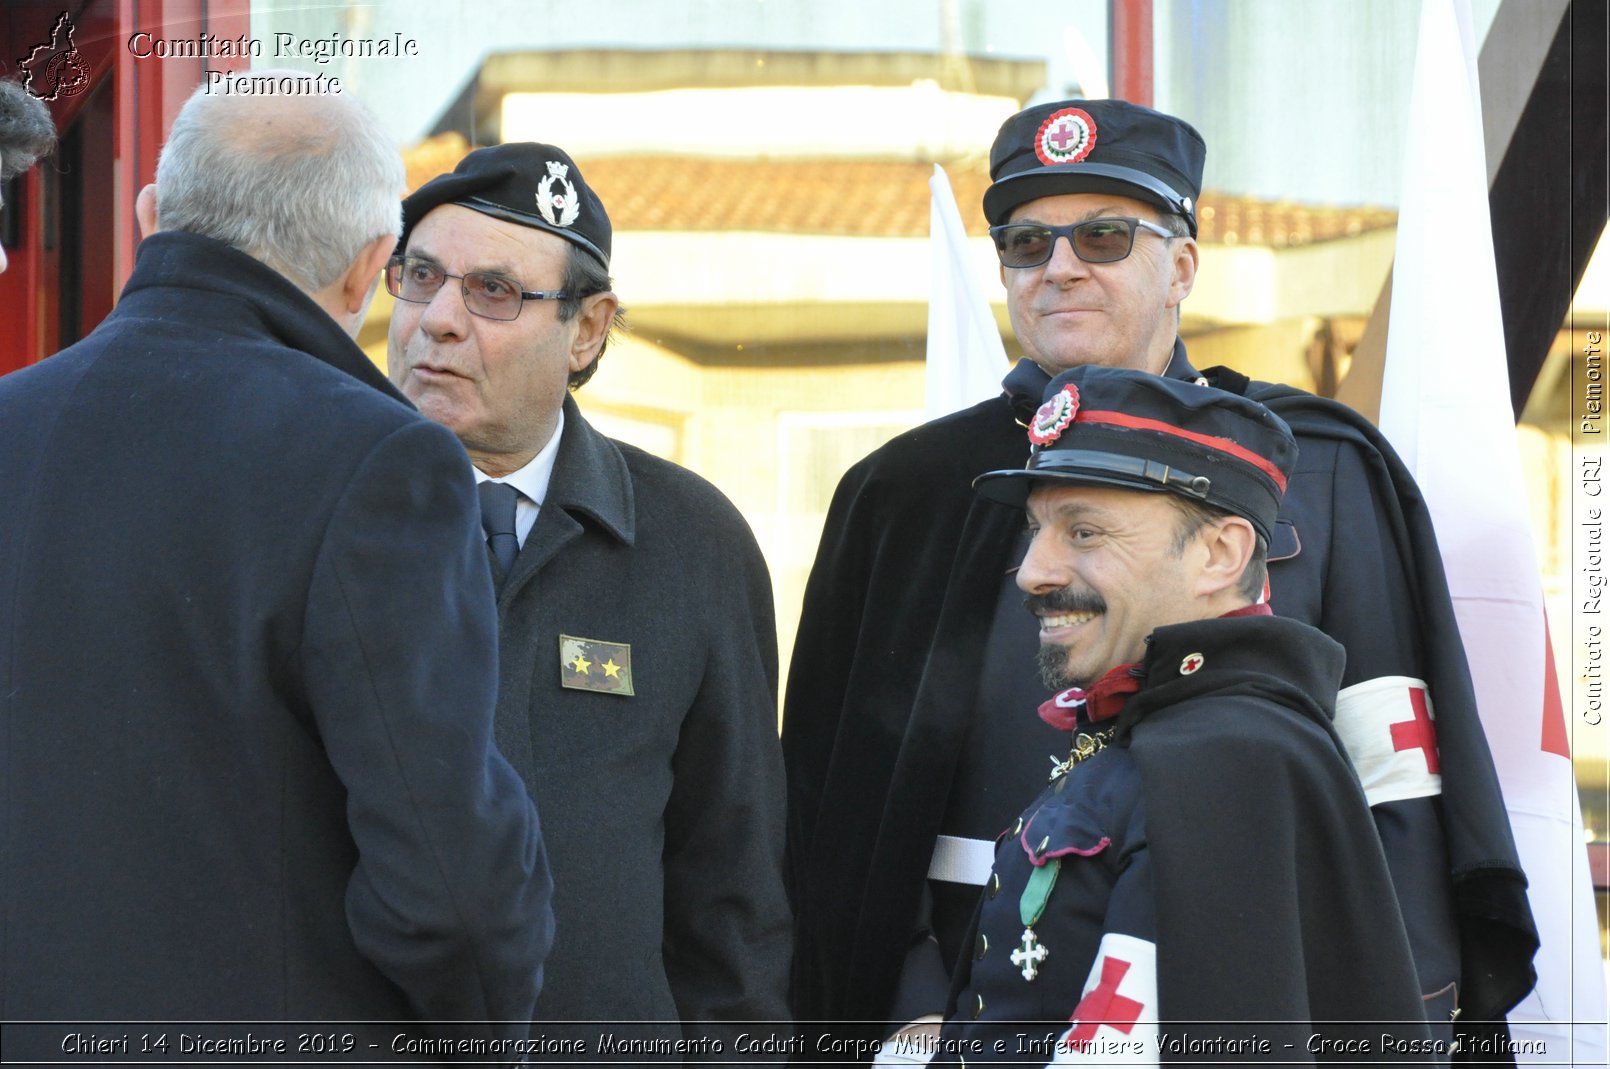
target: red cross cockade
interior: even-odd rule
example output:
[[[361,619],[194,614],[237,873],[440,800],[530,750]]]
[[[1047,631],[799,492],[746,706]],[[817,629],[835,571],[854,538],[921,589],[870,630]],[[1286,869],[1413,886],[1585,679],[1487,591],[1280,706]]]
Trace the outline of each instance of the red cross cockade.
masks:
[[[1092,1041],[1101,1026],[1105,1025],[1127,1035],[1132,1031],[1144,1007],[1143,1003],[1118,994],[1118,988],[1133,963],[1110,957],[1103,958],[1101,977],[1096,987],[1083,997],[1069,1019],[1074,1026],[1061,1041],[1067,1049],[1076,1050]]]
[[[1065,119],[1057,124],[1048,134],[1048,138],[1057,150],[1066,151],[1079,141],[1080,135],[1073,120]]]
[[[1426,690],[1413,686],[1409,689],[1410,701],[1414,711],[1413,719],[1390,724],[1390,728],[1395,752],[1419,749],[1424,752],[1428,773],[1440,775],[1440,765],[1437,750],[1435,729],[1428,705]]]

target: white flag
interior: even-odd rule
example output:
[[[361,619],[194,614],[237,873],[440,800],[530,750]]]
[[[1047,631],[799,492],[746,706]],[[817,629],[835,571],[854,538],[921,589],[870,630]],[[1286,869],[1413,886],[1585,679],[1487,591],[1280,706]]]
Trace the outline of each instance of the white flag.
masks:
[[[1001,381],[1009,368],[997,325],[969,258],[967,237],[948,178],[937,164],[929,183],[931,192],[931,284],[927,332],[925,409],[930,419],[967,407],[1001,393]]]
[[[1379,424],[1419,482],[1432,513],[1483,723],[1495,759],[1541,939],[1537,989],[1508,1016],[1519,1061],[1558,1065],[1605,1066],[1605,983],[1580,813],[1547,632],[1510,392],[1493,253],[1475,45],[1468,0],[1424,0],[1415,68]]]

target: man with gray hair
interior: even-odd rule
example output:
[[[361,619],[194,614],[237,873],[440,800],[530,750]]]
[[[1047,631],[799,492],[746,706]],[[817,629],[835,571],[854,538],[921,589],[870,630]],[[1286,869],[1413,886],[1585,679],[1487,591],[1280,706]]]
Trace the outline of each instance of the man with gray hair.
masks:
[[[600,1054],[656,1053],[767,1062],[790,1040],[756,1024],[786,1018],[790,918],[782,878],[783,785],[775,716],[777,657],[770,583],[763,556],[742,516],[718,490],[690,471],[594,430],[571,394],[593,375],[620,309],[610,278],[613,229],[605,206],[573,158],[554,144],[516,142],[478,149],[403,201],[403,240],[386,273],[392,308],[387,370],[423,414],[457,434],[477,470],[488,567],[498,586],[502,681],[496,735],[544,814],[557,886],[554,903],[558,933],[536,1018],[544,1022],[636,1022]]]
[[[252,96],[197,92],[182,109],[136,213],[146,236],[116,310],[85,340],[0,384],[0,732],[6,737],[7,788],[0,812],[5,882],[0,1016],[9,1020],[456,1022],[324,1028],[302,1052],[339,1056],[377,1044],[388,1054],[509,1053],[526,1035],[552,933],[550,879],[534,806],[492,739],[497,673],[495,615],[470,467],[457,441],[410,406],[352,341],[400,229],[401,159],[373,116],[338,96]],[[115,1052],[58,1025],[7,1032],[11,1057]],[[220,1026],[195,1025],[190,1050],[222,1050]],[[286,1040],[291,1057],[304,1027],[278,1037],[253,1023],[252,1037]]]
[[[0,79],[0,182],[7,181],[25,171],[54,147],[56,136],[53,121],[45,104],[14,80]],[[0,274],[7,269],[7,260],[3,245],[0,245]],[[0,196],[0,207],[5,206]]]

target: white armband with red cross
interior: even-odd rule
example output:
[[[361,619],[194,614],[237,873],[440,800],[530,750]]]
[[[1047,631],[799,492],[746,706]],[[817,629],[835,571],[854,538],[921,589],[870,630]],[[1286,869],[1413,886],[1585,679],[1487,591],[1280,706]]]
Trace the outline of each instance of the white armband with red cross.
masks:
[[[1432,703],[1425,681],[1405,676],[1383,676],[1342,689],[1338,695],[1334,723],[1360,778],[1367,800],[1372,807],[1385,802],[1434,796],[1441,794],[1440,766]]]
[[[1058,1037],[1052,1065],[1159,1065],[1156,957],[1154,943],[1129,935],[1109,932],[1104,935],[1078,1005],[1070,1017],[1070,1027]]]

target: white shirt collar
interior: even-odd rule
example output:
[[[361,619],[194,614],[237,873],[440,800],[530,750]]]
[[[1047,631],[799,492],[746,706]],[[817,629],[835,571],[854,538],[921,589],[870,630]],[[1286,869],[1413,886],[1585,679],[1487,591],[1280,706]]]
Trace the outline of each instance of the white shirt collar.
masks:
[[[535,457],[525,465],[504,477],[492,479],[476,468],[475,473],[477,484],[487,481],[501,482],[512,486],[521,493],[516,510],[516,535],[521,546],[534,525],[540,505],[547,495],[564,427],[564,415],[561,407],[551,437]]]

